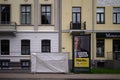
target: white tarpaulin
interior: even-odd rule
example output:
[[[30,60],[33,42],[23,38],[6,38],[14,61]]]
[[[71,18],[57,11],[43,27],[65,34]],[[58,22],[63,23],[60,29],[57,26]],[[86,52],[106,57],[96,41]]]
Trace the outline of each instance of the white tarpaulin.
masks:
[[[31,56],[31,72],[36,72],[51,73],[68,73],[68,54],[66,53],[32,53]]]

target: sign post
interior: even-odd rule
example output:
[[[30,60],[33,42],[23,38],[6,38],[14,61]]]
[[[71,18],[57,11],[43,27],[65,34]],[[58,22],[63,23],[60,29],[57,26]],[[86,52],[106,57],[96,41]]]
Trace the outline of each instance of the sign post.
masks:
[[[73,70],[75,73],[86,72],[90,72],[90,36],[88,35],[81,35],[77,36],[73,36]]]

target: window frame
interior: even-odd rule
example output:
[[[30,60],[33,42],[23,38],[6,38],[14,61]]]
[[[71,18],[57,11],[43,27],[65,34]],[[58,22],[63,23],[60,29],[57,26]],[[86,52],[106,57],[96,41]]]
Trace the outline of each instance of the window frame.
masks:
[[[117,20],[117,18],[118,20],[117,15],[120,14],[120,12],[114,12],[114,9],[113,11],[113,24],[118,24],[120,24],[120,22],[118,23]],[[116,18],[115,23],[114,21],[114,13]],[[113,7],[113,9],[116,8],[120,8],[120,7]]]
[[[96,9],[96,23],[99,24],[105,24],[105,7],[97,7]],[[104,9],[104,12],[97,12],[97,8],[98,10],[100,8]],[[98,19],[97,15],[101,15],[99,17],[99,23],[97,20]],[[101,19],[102,17],[102,13],[103,15],[103,23]]]
[[[24,69],[30,69],[30,60],[25,59],[21,59],[20,61],[21,65],[21,68]],[[26,66],[26,62],[28,62],[28,66]],[[24,67],[23,62],[25,62],[25,66]]]
[[[96,57],[100,57],[101,58],[105,57],[105,40],[103,39],[97,39],[96,42]],[[98,47],[98,40],[100,42],[101,41],[104,43],[100,44],[99,42],[100,48],[102,44],[103,48],[103,52],[102,53],[98,53],[97,51]],[[99,55],[98,56],[98,54],[99,54]]]
[[[51,51],[51,40],[47,40],[45,39],[46,40],[41,40],[41,52],[44,53],[50,53]],[[46,46],[49,50],[48,52],[46,49],[44,51],[44,48],[46,48]],[[46,45],[46,43],[47,43],[47,44]]]
[[[32,17],[31,16],[32,12],[31,14],[32,10],[32,8],[31,4],[24,4],[20,5],[20,24],[25,25],[31,25]],[[27,14],[31,15],[28,17],[30,17],[30,21],[31,22],[27,23],[28,18],[27,20]],[[25,14],[25,22],[22,21],[22,17],[23,19],[22,14],[23,13]],[[22,11],[22,6],[26,7],[25,8],[25,12],[23,12]],[[27,12],[27,8],[29,5],[30,9],[30,12]]]
[[[80,22],[79,22],[81,25],[81,7],[72,7],[72,23],[73,21],[73,14],[76,13],[74,14],[80,14]],[[73,13],[73,8],[79,8],[80,10],[80,12],[74,12]],[[77,17],[76,21],[78,19]],[[77,16],[78,15],[76,15],[76,16]]]
[[[9,4],[0,4],[0,15],[1,19],[0,17],[0,24],[10,24],[11,20],[11,5]],[[2,20],[1,13],[2,13],[1,10],[2,7],[1,6],[9,6],[10,10],[9,11],[9,21],[4,21],[6,22],[2,21],[1,20]],[[7,10],[7,12],[8,12],[8,11]]]
[[[10,59],[1,59],[0,62],[0,68],[3,69],[9,69],[10,65]],[[3,67],[2,63],[4,62],[8,62],[8,66],[4,65]]]
[[[6,40],[1,40],[1,55],[10,55],[10,40],[8,40],[6,39]],[[7,49],[8,51],[3,50],[3,46],[5,47],[4,49],[7,47],[9,49]],[[7,42],[5,42],[4,45],[2,41],[8,41],[8,45],[6,46]],[[3,44],[3,45],[2,44]],[[4,52],[4,53],[3,52]],[[7,53],[6,53],[7,52]]]
[[[51,25],[52,23],[52,5],[50,4],[42,4],[40,5],[41,9],[41,12],[40,10],[41,16],[40,14],[41,18],[41,22],[40,20],[41,25]],[[44,13],[47,17],[47,13],[51,14],[50,15],[50,23],[48,22],[49,23],[43,22],[42,21],[42,14]],[[47,12],[47,7],[49,6],[50,7],[50,11]],[[43,12],[42,11],[42,7],[45,7],[45,12]]]
[[[30,44],[30,40],[26,39],[25,39],[21,40],[21,41],[21,55],[30,55]],[[24,42],[22,42],[23,41],[27,42],[25,41],[29,41],[29,44],[23,44]],[[27,53],[26,47],[29,47],[28,50],[29,48],[29,53]],[[23,49],[25,49],[25,54],[23,51],[22,53]],[[24,47],[26,48],[23,48]]]

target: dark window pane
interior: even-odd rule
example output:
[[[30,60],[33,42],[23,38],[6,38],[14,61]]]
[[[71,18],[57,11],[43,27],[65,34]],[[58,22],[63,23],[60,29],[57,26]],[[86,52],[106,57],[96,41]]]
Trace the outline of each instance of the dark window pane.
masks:
[[[29,69],[30,67],[30,60],[21,60],[21,68],[24,69]]]
[[[51,24],[51,6],[49,5],[42,5],[41,8],[41,24]]]
[[[118,24],[120,24],[120,8],[113,8],[113,23]]]
[[[103,24],[104,20],[104,14],[101,14],[101,21]]]
[[[78,23],[81,23],[81,11],[79,7],[73,7],[72,10],[72,23],[76,23],[74,24]],[[80,26],[79,25],[79,27],[80,27]]]
[[[105,13],[104,8],[97,8],[96,11],[96,19],[98,24],[102,24],[105,23]]]
[[[49,13],[47,13],[47,19],[49,25],[51,22],[51,14]]]
[[[46,12],[45,7],[45,6],[40,7],[42,8],[42,12]]]
[[[0,14],[1,14],[0,19],[0,21],[1,19],[0,24],[9,24],[10,22],[10,5],[0,5]]]
[[[47,12],[51,12],[51,7],[49,6],[47,6]]]
[[[117,23],[120,23],[120,12],[117,16]]]
[[[22,40],[21,43],[21,54],[24,55],[29,55],[30,53],[30,40]]]
[[[113,12],[120,12],[120,8],[113,8]]]
[[[1,69],[9,69],[9,66],[10,60],[0,60],[0,65]]]
[[[97,40],[97,51],[96,49],[97,53],[96,51],[97,55],[95,56],[100,57],[104,57],[104,40]]]
[[[51,43],[50,40],[42,40],[42,47],[41,45],[42,49],[42,52],[51,52],[51,45],[50,47]]]
[[[22,5],[21,8],[21,24],[31,24],[31,6],[29,5]]]
[[[80,15],[80,14],[77,14],[77,23],[80,23],[80,18],[81,20]]]
[[[97,8],[97,13],[104,13],[104,8]]]
[[[81,12],[80,9],[81,8],[72,8],[72,12]]]
[[[1,55],[9,55],[9,40],[1,40]]]

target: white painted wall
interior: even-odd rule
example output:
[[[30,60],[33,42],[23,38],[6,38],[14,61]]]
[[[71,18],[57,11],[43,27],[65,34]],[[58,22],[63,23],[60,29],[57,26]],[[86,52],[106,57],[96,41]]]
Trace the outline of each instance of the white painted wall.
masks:
[[[31,53],[38,52],[36,53],[41,53],[41,40],[46,39],[52,40],[51,41],[51,53],[58,53],[58,46],[59,48],[58,41],[59,43],[58,38],[58,33],[47,33],[49,32],[45,33],[36,33],[38,32],[34,33],[26,33],[20,32],[22,33],[18,32],[20,33],[16,33],[16,36],[0,36],[0,40],[5,39],[11,40],[10,41],[10,55],[6,56],[6,57],[2,55],[2,58],[0,53],[0,59],[10,59],[12,61],[19,61],[21,59],[28,59],[31,57],[29,56],[25,56],[21,55],[21,40],[24,39],[29,39],[30,41],[30,43],[31,47],[30,45],[31,51]]]

